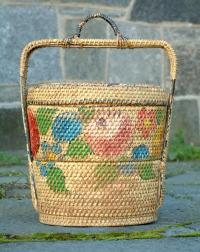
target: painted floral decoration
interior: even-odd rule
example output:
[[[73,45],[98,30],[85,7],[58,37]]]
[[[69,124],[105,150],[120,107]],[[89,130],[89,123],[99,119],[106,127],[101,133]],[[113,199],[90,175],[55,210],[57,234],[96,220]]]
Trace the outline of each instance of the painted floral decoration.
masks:
[[[125,164],[120,164],[118,167],[118,168],[120,172],[121,173],[127,176],[128,176],[132,175],[135,171],[135,168],[133,164],[129,163]]]
[[[45,162],[37,160],[36,162],[36,166],[39,167],[40,171],[40,175],[44,177],[47,176],[48,169],[50,169],[54,167],[55,163],[53,162]]]
[[[60,168],[56,167],[54,162],[45,162],[36,160],[36,166],[39,167],[40,170],[40,174],[42,177],[46,177],[46,182],[50,189],[54,191],[55,192],[67,192],[70,191],[66,188],[65,183],[65,175],[64,177],[63,172]]]
[[[103,188],[106,184],[114,182],[117,178],[119,173],[117,167],[115,163],[111,163],[108,162],[104,163],[99,163],[95,168],[95,176],[97,180],[96,184],[96,188],[95,189]]]
[[[45,141],[41,143],[41,148],[44,155],[48,160],[56,160],[56,156],[62,152],[62,149],[59,143],[50,144]]]
[[[53,119],[53,117],[57,109],[45,107],[39,107],[36,112],[36,118],[39,130],[41,135],[46,135],[52,123]]]
[[[152,163],[142,163],[144,164],[139,164],[138,167],[139,177],[140,175],[141,179],[146,180],[154,179],[155,178],[155,174],[153,170],[153,166]]]
[[[149,149],[146,145],[142,144],[138,146],[133,148],[132,153],[132,159],[137,159],[135,160],[142,159],[146,159],[149,155]]]
[[[132,123],[129,115],[120,111],[99,110],[95,112],[95,113],[91,121],[87,126],[85,131],[86,133],[86,139],[89,144],[91,149],[94,154],[105,157],[117,156],[122,154],[127,148],[129,144],[132,134],[133,129],[132,128]]]
[[[54,139],[59,142],[68,142],[73,140],[74,139],[81,133],[82,129],[82,123],[81,121],[77,119],[77,114],[73,112],[65,112],[60,114],[55,118],[55,119],[52,126],[52,131]]]
[[[33,157],[35,157],[38,151],[40,143],[40,139],[39,132],[36,119],[33,114],[31,110],[29,109],[27,110],[28,122],[29,128],[30,140],[31,150]]]
[[[136,129],[140,131],[141,131],[142,136],[146,139],[149,137],[156,128],[157,126],[157,120],[155,111],[151,109],[147,110],[144,106],[138,113],[137,118],[138,120],[136,124]]]
[[[71,157],[79,159],[83,159],[89,155],[91,155],[93,154],[90,148],[90,147],[87,142],[81,139],[76,139],[72,141],[69,144],[66,154],[69,157]]]

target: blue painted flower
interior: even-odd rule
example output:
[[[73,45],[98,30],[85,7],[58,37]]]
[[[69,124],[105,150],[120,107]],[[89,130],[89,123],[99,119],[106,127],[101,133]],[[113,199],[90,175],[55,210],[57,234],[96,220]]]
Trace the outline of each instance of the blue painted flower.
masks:
[[[121,164],[123,165],[119,165],[119,171],[126,175],[130,176],[132,173],[133,175],[133,173],[135,169],[133,165],[131,164]]]
[[[45,141],[41,143],[41,145],[42,151],[46,152],[48,150],[49,146],[49,144]]]
[[[52,152],[56,154],[60,154],[62,151],[62,150],[59,144],[53,144],[51,147]]]
[[[71,112],[72,113],[68,112],[66,113],[62,113],[59,115],[58,115],[54,121],[52,126],[52,130],[53,136],[56,141],[63,142],[67,142],[71,141],[77,137],[81,132],[83,127],[81,121],[77,119],[76,118],[76,114]]]
[[[138,146],[133,148],[132,153],[132,158],[134,159],[138,159],[136,160],[141,159],[146,159],[149,155],[149,149],[146,145],[142,144]]]
[[[44,155],[51,156],[51,158],[55,156],[52,154],[56,154],[57,155],[61,153],[62,151],[62,150],[61,146],[57,143],[56,143],[52,145],[51,145],[45,141],[41,143],[41,147],[42,151],[46,154]]]
[[[45,176],[47,176],[48,170],[54,167],[55,165],[55,163],[50,161],[48,162],[42,162],[38,160],[36,160],[36,166],[38,166],[40,170],[40,175],[44,177]]]
[[[40,166],[40,175],[43,176],[47,176],[47,169],[45,165],[41,165],[43,166]]]
[[[49,168],[53,168],[55,165],[55,163],[50,161],[46,163],[46,167]]]

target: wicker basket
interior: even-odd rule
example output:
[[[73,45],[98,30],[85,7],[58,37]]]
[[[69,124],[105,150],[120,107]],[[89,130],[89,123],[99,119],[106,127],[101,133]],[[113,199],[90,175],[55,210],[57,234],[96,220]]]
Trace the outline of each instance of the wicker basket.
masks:
[[[171,112],[175,85],[176,67],[176,57],[172,48],[167,42],[159,40],[140,40],[126,39],[122,36],[114,22],[103,14],[95,14],[86,18],[78,27],[76,35],[71,38],[62,40],[56,39],[49,39],[34,41],[28,44],[22,52],[20,73],[21,95],[23,116],[29,161],[29,168],[33,205],[38,212],[40,221],[47,224],[69,226],[112,226],[140,224],[154,222],[157,218],[157,210],[163,199],[163,188]],[[170,92],[155,85],[129,85],[125,84],[111,85],[104,83],[53,83],[53,85],[46,83],[37,84],[26,87],[29,55],[36,49],[42,47],[52,47],[75,48],[85,47],[96,48],[117,48],[121,49],[146,48],[161,48],[165,50],[169,58],[172,87]],[[105,19],[112,27],[118,39],[80,39],[80,33],[83,25],[91,19],[96,17]]]

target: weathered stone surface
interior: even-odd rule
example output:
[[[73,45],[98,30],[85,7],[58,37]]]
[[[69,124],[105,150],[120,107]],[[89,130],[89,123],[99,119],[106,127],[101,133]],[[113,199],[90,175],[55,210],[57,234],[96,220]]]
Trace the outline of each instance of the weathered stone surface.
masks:
[[[20,4],[26,4],[33,5],[44,4],[42,3],[49,4],[47,3],[51,4],[52,3],[48,0],[33,0],[35,1],[31,0],[1,0],[1,2],[5,2],[6,4],[10,3],[9,4],[11,3],[14,4],[12,3],[17,4],[15,3]],[[54,0],[56,1],[58,0]]]
[[[191,44],[198,44],[200,35],[200,30],[198,27],[192,26],[189,23],[187,26],[181,27],[173,27],[167,26],[169,27],[163,27],[163,39],[164,39],[174,45],[180,44],[178,45]]]
[[[29,70],[28,81],[29,83],[38,82],[45,80],[45,81],[58,80],[62,80],[62,77],[60,65],[60,59],[59,49],[57,48],[43,48],[39,50],[34,52],[34,53],[30,59],[29,66],[30,72]]]
[[[64,51],[65,69],[65,79],[90,80],[104,80],[105,71],[106,55],[106,49],[91,49],[83,48],[81,49],[67,49]],[[82,30],[81,37],[88,38],[106,38],[106,24],[102,21],[92,21],[86,25]],[[67,20],[65,26],[67,37],[71,36],[73,32],[74,32],[79,20]]]
[[[122,6],[120,7],[126,6],[132,1],[130,0],[97,0],[99,1],[93,0],[74,0],[76,1],[68,0],[59,0],[60,3],[78,3],[83,4],[81,3],[88,4],[102,5],[111,6]]]
[[[180,95],[195,94],[200,94],[200,88],[199,81],[200,77],[199,66],[200,55],[199,48],[199,43],[200,29],[194,28],[163,28],[163,39],[171,43],[175,50],[177,57],[177,77],[176,94]],[[169,83],[169,75],[168,64],[165,63],[165,78],[167,83]]]
[[[19,86],[15,85],[14,87],[14,85],[12,86],[8,84],[8,85],[4,86],[6,85],[0,85],[0,103],[1,103],[4,102],[2,103],[18,102],[20,101],[20,97]]]
[[[31,193],[29,189],[23,189],[14,188],[6,190],[6,196],[4,197],[9,198],[20,199],[31,198]]]
[[[12,251],[19,252],[26,251],[33,252],[38,251],[42,249],[43,252],[53,252],[57,251],[64,252],[68,251],[69,252],[80,252],[84,251],[91,252],[95,251],[96,252],[107,252],[114,251],[119,252],[123,251],[130,252],[134,251],[141,252],[151,251],[156,252],[167,252],[171,251],[176,252],[180,251],[180,247],[182,252],[195,252],[199,251],[200,247],[199,248],[200,238],[198,237],[194,238],[181,238],[173,239],[175,238],[158,239],[154,239],[126,240],[116,241],[118,240],[110,241],[68,241],[46,242],[29,242],[21,243],[23,242],[14,243],[0,244],[0,249],[5,252],[14,252]]]
[[[200,93],[200,87],[199,82],[200,76],[199,67],[200,53],[197,47],[192,45],[178,45],[174,47],[177,57],[177,77],[175,95],[191,95],[189,94],[199,95]],[[170,85],[169,74],[169,68],[165,66],[165,77],[164,75],[166,85]]]
[[[0,31],[0,46],[1,50],[0,59],[0,83],[17,83],[19,79],[19,59],[22,48],[29,42],[32,40],[40,39],[44,38],[57,37],[57,20],[55,11],[53,8],[46,6],[29,6],[1,5],[0,8],[0,24],[1,22]],[[59,57],[58,50],[54,49],[43,49],[34,54],[30,62],[31,67],[29,77],[30,82],[33,81],[38,81],[44,79],[56,79],[61,77],[61,73],[59,65]]]
[[[123,50],[117,49],[109,49],[108,68],[108,78],[109,82],[114,82],[137,83],[161,83],[161,56],[160,49],[135,49],[133,50],[129,49]],[[160,32],[158,28],[152,28],[148,26],[142,25],[133,25],[133,23],[127,22],[117,22],[117,23],[122,34],[129,38],[153,39],[157,38],[158,39],[161,37]],[[112,31],[110,30],[109,37],[114,37]]]
[[[173,0],[175,1],[168,0],[162,1],[164,0],[151,0],[153,1],[144,0],[142,1],[136,0],[131,15],[131,19],[134,20],[144,21],[151,22],[174,21],[188,22],[195,23],[200,23],[200,5],[198,0]]]
[[[0,145],[0,150],[11,149],[25,149],[25,141],[23,125],[21,112],[20,108],[13,109],[15,108],[12,109],[0,109],[0,140],[1,138]]]
[[[160,65],[161,56],[159,52],[154,49],[135,49],[131,51],[129,50],[121,50],[123,51],[115,50],[110,50],[109,58],[108,77],[109,82],[113,83],[117,83],[121,82],[126,83],[148,83],[159,84],[161,81],[161,63]]]
[[[161,37],[161,32],[160,27],[156,26],[153,27],[152,25],[144,24],[139,24],[128,21],[122,21],[116,20],[116,23],[120,30],[123,35],[128,38],[137,39],[160,39]],[[110,35],[108,36],[112,36],[113,34],[113,33],[110,29]]]
[[[190,170],[190,163],[188,164],[186,163],[188,167],[188,170],[183,174],[179,174],[176,176],[170,177],[168,180],[168,188],[170,189],[171,186],[179,186],[184,184],[187,187],[180,189],[183,191],[179,191],[179,189],[175,188],[176,190],[174,191],[184,194],[189,188],[191,185],[191,190],[195,189],[196,190],[200,190],[200,173],[199,173],[200,168],[198,164],[196,166],[199,170],[193,171]],[[192,195],[194,196],[197,194],[195,193],[191,193],[191,197]],[[182,166],[182,162],[181,161],[180,166]],[[174,166],[172,162],[173,168]],[[176,168],[175,169],[176,171]]]
[[[118,18],[123,16],[126,14],[126,10],[124,8],[116,9],[118,10],[112,9],[105,9],[102,7],[98,7],[100,8],[89,6],[91,7],[86,6],[88,7],[72,7],[58,6],[59,14],[60,14],[64,16],[66,15],[71,16],[78,16],[83,18],[93,13],[96,13],[101,12],[105,14],[110,17],[114,18]],[[78,25],[78,22],[77,23]]]
[[[4,175],[2,174],[7,174],[18,173],[22,175],[27,176],[28,174],[28,165],[27,163],[25,167],[25,165],[23,166],[13,166],[9,167],[11,166],[0,167],[0,176]],[[16,155],[14,152],[15,156],[17,156],[19,155]]]
[[[4,177],[0,177],[0,184],[7,184],[12,183],[23,184],[27,183],[27,179],[26,177],[10,176],[6,176]]]
[[[174,105],[172,119],[171,132],[172,132],[171,137],[172,139],[174,135],[179,129],[183,129],[184,131],[185,138],[186,142],[191,143],[198,144],[200,143],[199,126],[199,113],[196,100],[180,100],[174,102]]]

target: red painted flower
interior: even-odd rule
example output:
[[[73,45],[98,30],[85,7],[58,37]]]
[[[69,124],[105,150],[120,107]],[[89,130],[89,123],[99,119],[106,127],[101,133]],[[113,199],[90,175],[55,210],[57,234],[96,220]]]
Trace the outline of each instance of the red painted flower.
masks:
[[[132,123],[130,118],[127,114],[120,111],[109,111],[101,110],[103,111],[98,111],[94,114],[93,118],[86,128],[85,133],[86,131],[86,139],[90,146],[90,147],[94,154],[101,156],[107,157],[111,157],[121,155],[129,146],[132,135]]]
[[[140,131],[142,135],[145,139],[149,137],[154,130],[155,130],[157,126],[156,115],[155,111],[151,109],[147,110],[144,106],[138,113],[137,118],[138,120],[136,124],[136,129]]]
[[[33,157],[35,157],[38,151],[40,143],[39,131],[38,129],[36,120],[31,110],[29,109],[27,110],[28,118],[29,132],[30,138],[31,150]]]

